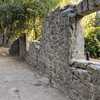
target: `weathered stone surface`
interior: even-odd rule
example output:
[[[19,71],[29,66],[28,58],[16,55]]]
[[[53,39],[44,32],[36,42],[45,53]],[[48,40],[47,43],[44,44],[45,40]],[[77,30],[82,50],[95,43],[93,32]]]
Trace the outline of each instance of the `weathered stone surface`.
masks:
[[[40,47],[39,42],[34,42],[29,44],[29,49],[26,54],[25,58],[27,62],[28,63],[34,67],[36,68],[38,63],[38,59],[39,47]]]
[[[83,61],[85,62],[78,60],[76,61],[74,61],[72,67],[73,79],[72,84],[72,88],[76,91],[77,89],[77,94],[81,94],[79,95],[81,96],[79,100],[99,100],[100,98],[100,88],[99,90],[100,84],[100,63],[95,63],[95,64],[91,62]],[[85,68],[84,70],[83,65],[87,67]],[[76,84],[75,82],[76,80]],[[97,88],[98,86],[98,90]]]
[[[45,74],[49,79],[50,84],[55,87],[67,94],[71,100],[99,100],[100,98],[99,93],[100,95],[100,89],[97,87],[100,87],[100,64],[96,64],[89,62],[77,60],[75,59],[84,59],[84,39],[82,35],[82,28],[80,24],[80,19],[84,16],[95,11],[99,10],[100,8],[99,4],[100,0],[83,0],[79,5],[73,6],[67,6],[63,9],[56,9],[56,11],[50,13],[45,20],[43,33],[44,33],[42,38],[39,44],[35,43],[33,43],[30,47],[30,48],[25,57],[27,62],[29,63],[36,69],[43,74]]]
[[[79,3],[79,4],[76,8],[77,10],[77,14],[82,16],[86,16],[86,15],[94,12],[100,10],[100,0],[83,0],[83,1]]]

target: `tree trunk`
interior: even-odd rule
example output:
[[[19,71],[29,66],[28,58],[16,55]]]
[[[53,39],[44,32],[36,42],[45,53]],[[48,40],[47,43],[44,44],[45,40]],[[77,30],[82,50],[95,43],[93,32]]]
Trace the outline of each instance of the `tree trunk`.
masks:
[[[26,52],[26,34],[23,34],[19,39],[19,47],[20,55],[19,53],[20,57],[20,58],[24,59]]]

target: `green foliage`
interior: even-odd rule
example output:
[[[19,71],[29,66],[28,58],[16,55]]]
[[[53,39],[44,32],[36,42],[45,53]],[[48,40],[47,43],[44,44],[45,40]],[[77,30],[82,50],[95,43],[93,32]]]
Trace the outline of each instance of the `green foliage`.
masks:
[[[9,39],[13,39],[18,37],[19,36],[23,33],[25,33],[32,37],[32,39],[36,39],[41,35],[42,31],[43,22],[45,17],[48,13],[49,12],[61,5],[63,6],[67,4],[67,3],[71,1],[69,0],[0,0],[0,33],[4,34],[3,35]]]
[[[97,40],[96,34],[92,33],[91,34],[89,37],[85,37],[85,38],[86,51],[89,51],[90,52],[90,56],[94,58],[100,57],[100,41]]]
[[[13,37],[17,38],[19,36],[23,33],[30,34],[30,33],[34,34],[34,39],[37,39],[38,37],[41,33],[42,29],[42,25],[44,17],[48,14],[47,13],[57,6],[60,1],[61,0],[55,0],[57,1],[53,0],[0,0],[0,33],[1,33],[6,37],[11,38],[15,38]]]
[[[90,52],[90,56],[95,58],[100,57],[100,27],[97,26],[97,22],[100,22],[100,21],[97,21],[100,19],[96,18],[96,13],[92,13],[94,14],[91,14],[85,17],[82,21],[83,27],[84,25],[85,35],[84,33],[85,37],[85,45],[86,49],[85,47],[86,51],[89,51]]]

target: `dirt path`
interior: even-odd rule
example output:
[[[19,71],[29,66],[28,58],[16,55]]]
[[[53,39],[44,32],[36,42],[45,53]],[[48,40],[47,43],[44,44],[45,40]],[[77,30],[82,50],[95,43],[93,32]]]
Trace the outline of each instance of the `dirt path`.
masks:
[[[13,57],[8,56],[6,50],[8,49],[1,48],[0,51],[0,100],[69,100],[66,96],[66,98],[59,92],[55,89],[51,88],[46,84],[48,84],[48,80],[47,79],[42,77],[42,78],[38,76],[34,71],[34,73],[32,72],[30,67],[24,62],[19,61],[17,60]]]

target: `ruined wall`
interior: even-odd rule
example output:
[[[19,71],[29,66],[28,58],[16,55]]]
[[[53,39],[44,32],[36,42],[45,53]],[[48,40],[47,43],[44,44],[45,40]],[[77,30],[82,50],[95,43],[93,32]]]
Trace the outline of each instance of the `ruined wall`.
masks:
[[[43,74],[44,74],[49,78],[50,82],[51,85],[57,88],[67,95],[69,96],[69,100],[100,100],[100,75],[100,64],[98,64],[98,65],[87,62],[83,62],[76,59],[83,59],[84,57],[84,40],[82,34],[82,29],[80,23],[80,18],[81,20],[82,16],[76,14],[76,10],[74,6],[68,6],[64,8],[66,9],[58,9],[55,11],[49,14],[45,21],[43,33],[43,37],[39,44],[38,43],[39,48],[38,46],[37,48],[37,43],[33,43],[33,45],[29,50],[28,55],[26,58],[27,62],[31,64],[33,67]],[[75,59],[74,61],[72,60]]]
[[[61,10],[59,9],[49,15],[46,19],[45,22],[43,34],[43,37],[39,44],[38,43],[39,48],[37,48],[37,44],[36,42],[31,44],[30,47],[29,51],[26,56],[26,61],[34,67],[34,69],[36,69],[43,74],[44,74],[49,78],[50,82],[51,85],[57,88],[62,91],[67,95],[69,95],[69,98],[71,98],[71,100],[77,100],[81,97],[75,95],[74,92],[77,88],[79,89],[81,88],[72,87],[74,82],[72,81],[74,80],[73,77],[74,77],[72,73],[73,69],[70,68],[71,59],[82,58],[80,59],[84,58],[84,42],[82,34],[81,34],[82,32],[79,20],[78,18],[71,18],[67,15],[63,14],[64,10]],[[86,97],[85,99],[82,100],[86,100]],[[78,91],[77,94],[79,93]],[[82,95],[84,94],[79,94]]]
[[[69,100],[100,100],[100,64],[95,64],[88,62],[84,61],[84,62],[77,59],[84,59],[84,40],[82,34],[82,29],[80,23],[80,19],[84,16],[94,11],[99,9],[100,0],[90,0],[82,0],[84,1],[77,6],[67,6],[63,9],[57,9],[53,12],[49,14],[45,20],[43,34],[43,36],[39,43],[35,42],[31,44],[29,50],[25,56],[26,61],[30,64],[36,69],[43,74],[44,74],[49,78],[50,82],[51,85],[57,88],[62,91],[67,95],[69,96]],[[86,8],[83,7],[85,6]]]
[[[69,95],[71,99],[72,100],[100,100],[100,63],[96,63],[90,62],[83,60],[75,60],[77,61],[73,61],[72,66],[71,64],[72,81],[70,84],[71,88],[69,93],[70,93]]]
[[[68,69],[66,71],[64,68],[64,63],[56,62],[55,61],[55,65],[50,67],[49,70],[46,70],[49,66],[40,67],[44,65],[42,61],[42,64],[38,62],[39,53],[39,43],[36,42],[31,44],[28,53],[29,54],[25,56],[27,63],[28,63],[34,67],[32,68],[38,70],[36,71],[43,73],[41,74],[46,74],[52,83],[50,83],[52,86],[57,88],[68,96],[69,96],[69,100],[100,100],[100,63],[98,63],[82,60],[72,60],[70,64]],[[48,63],[46,61],[45,59],[45,63]],[[39,63],[40,66],[38,66],[38,63]],[[44,71],[48,71],[47,73]],[[66,68],[68,67],[67,65]]]

